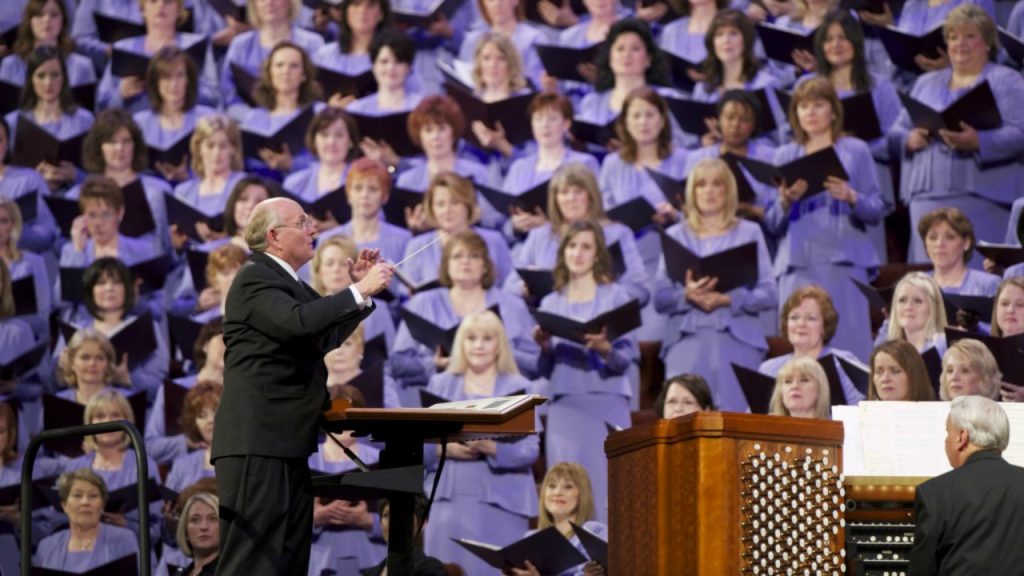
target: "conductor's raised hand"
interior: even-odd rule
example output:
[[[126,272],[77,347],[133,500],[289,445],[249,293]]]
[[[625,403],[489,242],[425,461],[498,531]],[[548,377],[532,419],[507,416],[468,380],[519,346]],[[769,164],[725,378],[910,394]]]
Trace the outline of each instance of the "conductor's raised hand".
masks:
[[[361,252],[359,260],[355,263],[350,263],[349,268],[350,275],[354,280],[360,278],[356,282],[356,288],[363,297],[370,297],[384,290],[389,286],[394,274],[394,265],[381,261],[376,261],[377,256],[373,258],[375,262],[370,267],[368,271],[363,271],[366,264],[359,264],[363,260],[363,256]]]
[[[348,259],[346,263],[348,267],[349,273],[353,281],[357,282],[363,279],[376,263],[380,261],[380,249],[361,249],[359,252],[355,261]]]

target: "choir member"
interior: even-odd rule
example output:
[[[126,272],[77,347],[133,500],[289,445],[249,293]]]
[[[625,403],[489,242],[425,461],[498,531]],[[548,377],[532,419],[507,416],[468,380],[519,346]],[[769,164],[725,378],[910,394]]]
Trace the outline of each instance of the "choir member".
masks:
[[[902,340],[890,340],[876,347],[870,358],[870,376],[867,399],[875,401],[931,401],[936,399],[928,371],[919,353],[909,342]]]
[[[234,244],[224,244],[212,250],[209,254],[205,271],[206,284],[219,298],[218,305],[208,308],[193,315],[192,320],[198,323],[204,324],[215,319],[223,317],[224,308],[230,287],[236,275],[248,258],[248,251]]]
[[[240,124],[258,133],[273,133],[281,129],[312,105],[314,112],[318,112],[325,106],[319,101],[321,93],[312,61],[298,44],[286,40],[279,43],[272,49],[262,65],[259,79],[252,95],[258,107],[251,108],[240,117]],[[285,143],[280,151],[264,148],[256,151],[257,157],[246,157],[250,172],[266,172],[277,175],[299,171],[309,166],[312,160],[311,151],[305,146],[299,150],[290,150]]]
[[[345,193],[351,212],[351,220],[319,236],[321,241],[338,234],[350,237],[359,249],[380,249],[382,258],[392,262],[400,262],[412,237],[411,233],[406,229],[387,222],[382,217],[382,209],[389,199],[392,183],[390,175],[384,165],[368,158],[354,160],[350,166],[345,187]]]
[[[364,355],[366,348],[366,325],[362,324],[340,345],[327,353],[324,358],[324,363],[327,369],[327,386],[329,391],[350,383],[363,373]],[[383,407],[396,408],[401,405],[397,385],[385,369],[382,379],[382,399]],[[363,405],[358,407],[366,407],[364,398]],[[354,387],[349,385],[346,390]],[[370,406],[376,408],[382,406]]]
[[[187,16],[184,0],[138,0],[146,30],[144,35],[128,37],[114,42],[111,49],[150,58],[165,47],[177,47],[184,51],[191,50],[197,44],[205,44],[207,40],[204,36],[187,32],[179,32],[175,29]],[[145,97],[148,88],[146,78],[138,76],[119,77],[114,74],[112,58],[107,64],[96,91],[96,109],[101,110],[109,108],[122,108],[134,113],[144,110],[148,103]],[[219,106],[221,101],[217,92],[217,73],[211,47],[206,44],[203,61],[192,61],[199,73],[198,97],[202,103],[208,106]],[[187,51],[183,56],[191,61],[192,57]]]
[[[256,79],[264,62],[268,60],[270,53],[280,42],[287,41],[297,46],[309,56],[316,53],[325,43],[319,34],[301,28],[294,23],[300,16],[302,0],[267,0],[260,2],[246,2],[248,19],[253,28],[237,35],[232,40],[224,59],[220,80],[220,92],[223,104],[234,117],[242,117],[248,106],[244,103],[251,95],[239,96],[233,64]]]
[[[19,101],[19,109],[6,115],[9,139],[8,151],[14,153],[16,149],[18,120],[23,119],[36,125],[58,139],[67,140],[86,132],[92,125],[94,120],[92,113],[76,104],[70,90],[66,66],[59,50],[50,46],[41,46],[32,51],[26,59],[26,82]],[[56,165],[43,161],[35,168],[52,190],[62,189],[73,182],[77,174],[75,164],[66,160]]]
[[[362,74],[371,68],[370,47],[376,35],[388,25],[390,18],[390,9],[388,0],[342,0],[340,4],[341,17],[339,23],[341,28],[338,42],[327,43],[310,55],[317,66],[351,76]],[[343,108],[356,99],[358,95],[344,95],[337,93],[326,95],[331,106]]]
[[[440,274],[438,264],[441,260],[442,248],[450,242],[455,234],[472,230],[485,241],[494,271],[494,282],[504,283],[512,268],[512,258],[502,233],[474,225],[481,220],[483,210],[478,204],[478,197],[468,180],[450,171],[433,175],[423,201],[425,222],[435,229],[413,237],[406,246],[406,256],[417,255],[402,266],[401,270],[415,285],[422,285],[435,279]],[[437,238],[443,235],[442,239],[434,244]],[[427,246],[424,252],[416,252]]]
[[[413,532],[417,535],[412,553],[413,568],[415,576],[447,576],[449,573],[446,566],[437,559],[424,554],[422,547],[421,519],[425,519],[428,507],[427,498],[419,494],[414,497],[413,512]],[[387,543],[389,535],[390,513],[390,504],[388,500],[382,498],[379,502],[379,513],[382,539]],[[386,559],[374,567],[362,573],[368,576],[387,576]]]
[[[805,33],[812,33],[822,25],[828,15],[839,7],[839,0],[796,0],[794,10],[790,13],[775,20],[776,25]],[[805,50],[793,50],[792,57],[799,68],[804,72],[813,71],[816,66],[815,55]]]
[[[406,309],[443,329],[451,328],[470,314],[496,306],[512,344],[516,362],[521,372],[535,374],[538,348],[531,338],[531,318],[523,301],[495,286],[497,278],[496,268],[489,255],[489,247],[482,237],[472,230],[463,230],[447,238],[439,266],[441,287],[414,294],[405,305]],[[400,395],[403,406],[419,406],[418,391],[410,386],[423,386],[436,371],[443,371],[449,364],[451,350],[431,350],[415,339],[404,321],[399,327],[391,357],[392,373],[403,385]]]
[[[522,61],[512,41],[503,35],[492,31],[484,34],[480,37],[473,55],[472,77],[474,94],[484,103],[495,103],[530,92],[523,71]],[[518,148],[520,153],[526,144],[515,147],[507,140],[504,128],[499,121],[494,128],[490,128],[480,120],[475,120],[470,127],[473,133],[487,151],[499,154],[496,165],[492,159],[491,164],[496,168],[505,160],[511,158]]]
[[[776,383],[771,396],[769,414],[774,415],[807,418],[830,419],[830,393],[828,380],[823,368],[813,358],[799,356],[792,358],[782,365],[776,377]]]
[[[199,103],[199,82],[197,65],[186,52],[175,46],[171,45],[162,48],[153,55],[144,79],[144,91],[150,104],[150,109],[141,109],[132,117],[142,130],[147,147],[160,150],[167,149],[196,130],[199,121],[215,113],[213,109]],[[179,165],[162,161],[155,162],[156,172],[173,185],[189,179],[189,162],[186,154]]]
[[[979,84],[988,82],[1002,117],[1001,127],[981,131],[965,124],[958,131],[942,130],[933,134],[922,128],[913,127],[908,113],[904,111],[890,135],[904,153],[901,198],[909,205],[911,222],[919,221],[925,214],[939,207],[957,207],[975,224],[981,240],[998,241],[1007,226],[1009,205],[1022,194],[1021,164],[1018,159],[1024,149],[1024,109],[1016,104],[1017,95],[1024,93],[1024,80],[1017,71],[989,62],[997,47],[996,27],[991,18],[979,6],[964,4],[950,11],[943,26],[952,66],[922,75],[915,83],[910,95],[921,102],[941,110]],[[922,239],[912,236],[908,261],[924,262],[925,254]]]
[[[152,231],[143,234],[136,239],[149,242],[155,253],[168,252],[170,248],[170,240],[164,194],[171,192],[171,188],[165,181],[142,173],[148,168],[148,155],[145,141],[139,126],[125,110],[115,108],[100,112],[82,144],[83,168],[89,173],[105,176],[122,188],[138,181],[144,192],[146,203],[156,228]],[[75,187],[68,192],[67,197],[78,198],[82,187]],[[128,214],[128,218],[135,218],[135,214]]]
[[[941,357],[945,352],[947,347],[945,332],[948,321],[941,289],[932,277],[922,272],[909,272],[897,283],[893,296],[890,316],[875,341],[875,345],[894,340],[907,340],[920,354],[934,347]]]
[[[52,259],[52,253],[48,253],[45,257],[30,251],[18,248],[24,228],[21,212],[16,202],[0,197],[0,259],[8,270],[9,281],[13,282],[30,277],[34,291],[36,306],[35,314],[23,315],[21,319],[29,324],[37,338],[41,338],[48,333],[48,320],[52,306],[51,299],[51,283],[47,269],[46,257]],[[0,179],[0,186],[4,185]]]
[[[191,443],[203,447],[176,458],[173,462],[164,484],[167,488],[179,492],[202,478],[214,476],[214,469],[210,461],[210,447],[214,431],[214,415],[219,404],[223,385],[210,382],[200,382],[186,394],[181,415],[181,425],[186,437]]]
[[[1024,332],[1024,278],[1018,276],[1009,278],[1001,282],[996,293],[991,329],[992,336],[999,337],[1005,337],[1016,336]],[[1000,390],[1003,401],[1024,401],[1024,386],[1003,382]]]
[[[226,115],[218,113],[212,113],[195,119],[194,128],[189,146],[191,169],[193,177],[177,185],[174,190],[174,195],[203,213],[212,216],[224,213],[231,191],[246,174],[242,172],[243,164],[241,136],[237,123]],[[225,232],[212,229],[204,222],[196,222],[196,231],[199,237],[207,242],[224,237]],[[177,229],[177,223],[169,223],[173,233],[183,235],[186,231]]]
[[[65,472],[88,468],[101,477],[109,490],[115,490],[138,483],[135,449],[129,450],[130,440],[125,432],[115,431],[85,437],[82,446],[85,454],[66,463]],[[124,420],[134,424],[136,420],[131,406],[123,394],[113,388],[97,392],[85,406],[84,424],[94,424]],[[139,528],[139,512],[137,508],[124,512],[102,512],[102,522],[128,528],[137,534]],[[161,502],[150,502],[149,527],[151,545],[155,545],[159,538],[162,521]],[[156,463],[148,458],[148,477],[159,484],[160,477]],[[41,542],[39,550],[44,550]]]
[[[186,502],[179,519],[176,537],[180,550],[192,560],[190,564],[182,567],[174,576],[214,576],[218,559],[220,540],[219,517],[219,500],[217,496],[208,492],[200,492],[191,496]]]
[[[776,164],[784,164],[813,153],[833,147],[850,179],[828,176],[821,190],[810,190],[805,179],[782,183],[779,188],[779,196],[766,212],[765,223],[769,232],[779,240],[779,246],[774,265],[779,284],[780,301],[785,301],[796,288],[809,284],[820,284],[838,304],[840,328],[836,333],[838,345],[865,359],[870,354],[871,346],[868,308],[865,298],[855,290],[850,290],[851,278],[867,283],[869,270],[880,265],[866,227],[880,222],[884,208],[869,147],[861,140],[842,136],[843,111],[835,90],[826,78],[814,78],[798,86],[789,107],[789,118],[796,140],[779,148],[775,157]]]
[[[661,419],[671,419],[680,417],[700,411],[712,411],[717,410],[711,391],[706,381],[699,376],[691,374],[681,374],[670,378],[665,381],[659,394],[655,400],[653,408]]]
[[[586,554],[584,547],[570,524],[575,524],[603,539],[607,539],[607,526],[597,520],[597,508],[600,504],[597,499],[597,494],[592,488],[588,469],[575,462],[560,462],[548,468],[540,487],[540,511],[538,519],[538,530],[544,529],[554,526],[582,553]],[[594,561],[590,561],[574,569],[567,570],[558,576],[580,575],[589,576],[600,576],[605,574],[605,569]],[[515,576],[541,576],[534,566],[528,562],[522,567],[512,567],[509,573]]]
[[[793,291],[784,304],[781,311],[781,333],[793,348],[793,352],[767,360],[760,365],[759,372],[775,377],[782,365],[794,357],[804,356],[815,359],[833,355],[852,362],[859,362],[856,356],[845,350],[830,347],[829,344],[835,335],[839,321],[838,313],[829,295],[821,286],[807,285]],[[864,398],[836,360],[836,366],[845,398],[846,404],[854,405]]]
[[[548,192],[546,222],[530,231],[525,241],[515,253],[515,264],[517,268],[552,270],[556,265],[560,240],[573,223],[584,220],[600,224],[609,247],[617,243],[622,253],[625,270],[619,280],[629,293],[642,304],[647,303],[650,297],[647,274],[636,246],[632,231],[625,225],[609,220],[604,211],[601,195],[594,173],[585,164],[573,163],[560,168],[551,179]],[[526,297],[541,298],[543,294],[531,295],[518,274],[510,274],[505,284],[507,290]]]
[[[578,19],[568,2],[562,2],[557,18],[567,17],[572,19],[572,24],[557,34],[556,45],[563,47],[581,49],[604,43],[612,26],[629,12],[624,10],[619,0],[584,0],[583,4],[587,13]],[[559,87],[556,79],[548,75],[546,71],[542,72],[540,78],[540,86],[546,92],[556,92],[560,91],[570,97],[574,103],[578,103],[582,97],[593,90],[593,83],[597,76],[597,68],[593,63],[585,62],[578,65],[577,70],[588,82],[566,81]],[[544,15],[546,1],[539,2],[538,10]]]
[[[705,43],[705,39],[718,12],[727,8],[730,3],[725,0],[678,0],[676,4],[681,17],[665,25],[660,33],[659,44],[661,48],[690,62],[698,63],[703,62],[709,53]],[[696,71],[688,71],[691,81],[700,81],[703,75]]]
[[[993,297],[1001,279],[996,275],[969,267],[977,241],[974,227],[970,219],[957,207],[945,207],[935,209],[923,215],[917,223],[918,235],[923,243],[927,256],[933,267],[932,274],[944,293],[972,296]]]
[[[458,58],[465,62],[471,62],[480,42],[485,34],[494,32],[511,39],[523,60],[523,70],[526,77],[536,84],[540,82],[540,75],[543,69],[534,44],[543,43],[544,37],[542,32],[524,22],[525,8],[525,0],[475,0],[485,23],[484,27],[472,30],[467,33],[459,49]]]
[[[243,236],[254,208],[262,201],[278,195],[277,189],[265,179],[259,176],[247,175],[236,183],[228,197],[225,209],[225,232],[227,236],[227,241],[248,250],[248,247]]]
[[[284,188],[304,202],[312,203],[325,195],[336,191],[345,186],[348,194],[347,177],[352,161],[358,153],[355,143],[359,138],[358,125],[342,108],[326,107],[314,116],[306,131],[305,146],[314,158],[304,169],[292,172],[284,179]],[[339,226],[341,214],[335,215],[328,210],[323,220],[313,216],[318,233]]]
[[[94,85],[97,81],[96,72],[92,62],[88,57],[73,51],[75,44],[69,32],[71,27],[66,4],[58,0],[28,0],[25,4],[16,39],[9,54],[0,61],[0,80],[15,86],[24,86],[28,78],[26,61],[33,50],[41,46],[56,47],[63,56],[68,76],[68,82],[71,87]]]
[[[0,202],[11,202],[13,207],[17,207],[13,201],[27,194],[37,193],[35,205],[36,217],[28,222],[24,222],[19,213],[17,236],[14,241],[18,246],[44,256],[50,256],[55,241],[59,235],[56,222],[44,199],[49,193],[49,187],[38,171],[7,164],[7,152],[13,143],[9,138],[10,132],[6,119],[0,118]],[[10,255],[3,248],[8,242],[0,236],[0,257],[8,258]]]
[[[539,439],[534,434],[511,443],[498,443],[492,440],[477,440],[463,443],[451,442],[446,447],[448,462],[440,479],[425,538],[425,553],[458,563],[469,574],[499,574],[496,570],[454,542],[452,538],[479,538],[485,534],[489,542],[505,545],[516,541],[529,527],[529,519],[537,508],[532,467],[539,454]],[[427,390],[451,402],[532,392],[532,383],[519,374],[502,318],[490,311],[469,314],[459,326],[447,370],[431,377]],[[437,472],[435,458],[429,468],[427,484]],[[465,491],[466,485],[476,487],[471,491]]]
[[[949,401],[959,396],[978,395],[993,399],[1000,399],[1001,380],[1002,376],[995,358],[986,346],[977,340],[963,339],[957,341],[950,346],[943,358],[939,397],[942,401]]]
[[[607,461],[602,448],[608,425],[629,427],[631,386],[626,373],[638,356],[638,347],[632,334],[627,333],[610,342],[605,331],[595,334],[585,334],[586,346],[551,335],[536,327],[533,334],[541,348],[541,371],[551,382],[553,400],[549,407],[545,452],[549,465],[564,461],[582,463],[595,480],[594,491],[598,518],[607,518]],[[625,304],[631,299],[628,292],[612,280],[611,261],[600,225],[584,220],[571,224],[561,239],[555,271],[555,291],[542,300],[540,309],[560,316],[589,319]]]
[[[133,321],[150,312],[156,347],[146,358],[129,358],[126,352],[119,362],[131,365],[130,374],[131,388],[136,391],[145,391],[151,404],[167,373],[170,354],[166,334],[166,325],[162,314],[152,310],[144,300],[136,307],[136,283],[132,273],[124,263],[114,257],[101,257],[90,264],[83,275],[83,292],[82,297],[85,313],[77,312],[63,317],[78,329],[93,328],[109,338]],[[65,343],[61,337],[53,354],[58,357]]]
[[[423,150],[426,161],[399,174],[396,181],[396,187],[411,191],[426,191],[428,183],[441,172],[453,172],[464,178],[483,184],[492,184],[492,179],[485,167],[473,158],[458,155],[458,145],[465,128],[465,119],[458,105],[446,95],[432,95],[424,98],[408,117],[408,130],[411,141]],[[481,198],[484,226],[495,228],[501,224],[503,217],[485,199]],[[425,229],[422,212],[417,212],[410,218],[407,214],[408,228],[414,231]]]
[[[125,361],[118,362],[113,348],[106,336],[95,329],[86,329],[77,331],[60,354],[57,367],[61,381],[68,387],[56,393],[58,397],[86,406],[93,397],[114,385],[127,387],[131,385],[130,375]]]
[[[754,223],[737,217],[738,196],[734,175],[723,160],[707,159],[697,165],[688,177],[684,211],[686,219],[667,228],[665,241],[675,241],[697,256],[704,257],[753,242],[757,248],[757,284],[734,288],[726,292],[717,289],[718,278],[708,276],[699,279],[688,269],[685,285],[669,277],[664,255],[659,266],[654,302],[656,311],[669,316],[670,327],[662,349],[666,375],[696,374],[710,381],[716,404],[724,410],[741,412],[749,408],[732,368],[734,364],[754,369],[760,363],[768,347],[760,325],[759,314],[772,308],[777,300],[777,293],[771,270],[770,258],[760,227]]]
[[[32,561],[35,567],[68,572],[85,572],[126,556],[139,553],[136,537],[131,530],[101,520],[108,496],[108,486],[102,475],[87,467],[69,470],[61,475],[57,484],[61,505],[69,520],[69,527],[42,539]]]
[[[141,5],[137,0],[79,0],[73,10],[73,21],[71,29],[71,35],[77,51],[89,57],[92,61],[96,70],[102,70],[111,55],[112,45],[101,40],[95,15],[100,14],[109,18],[139,25],[143,24]]]

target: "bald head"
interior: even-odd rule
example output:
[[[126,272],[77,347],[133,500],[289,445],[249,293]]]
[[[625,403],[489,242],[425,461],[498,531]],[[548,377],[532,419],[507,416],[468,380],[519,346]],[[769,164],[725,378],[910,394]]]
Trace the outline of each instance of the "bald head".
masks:
[[[292,199],[280,197],[265,199],[254,208],[244,234],[244,238],[251,251],[258,252],[263,252],[267,250],[269,241],[268,234],[273,228],[288,220],[289,216],[295,213],[302,214],[302,207]]]

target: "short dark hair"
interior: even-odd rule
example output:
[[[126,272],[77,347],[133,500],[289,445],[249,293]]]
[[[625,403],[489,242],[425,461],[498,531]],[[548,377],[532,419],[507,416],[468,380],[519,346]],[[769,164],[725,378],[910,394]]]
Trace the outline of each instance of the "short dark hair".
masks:
[[[698,375],[692,374],[681,374],[668,379],[664,382],[661,390],[655,400],[653,407],[659,417],[664,417],[664,407],[668,392],[672,385],[678,385],[684,388],[691,393],[699,405],[701,410],[707,411],[716,409],[710,389],[705,379]]]
[[[347,13],[348,7],[359,0],[342,0],[339,7],[341,15],[338,22],[340,28],[338,42],[340,51],[345,54],[349,53],[352,49],[352,39],[353,33],[347,22]],[[381,9],[381,20],[378,24],[375,33],[379,33],[390,25],[390,18],[391,12],[389,0],[361,0],[377,3]]]
[[[272,82],[270,70],[273,57],[282,50],[289,49],[295,49],[300,55],[302,68],[305,78],[299,89],[298,106],[306,106],[321,98],[321,89],[317,79],[316,68],[311,58],[302,47],[295,43],[287,40],[280,42],[274,46],[261,65],[258,81],[253,91],[253,98],[257,104],[269,110],[273,110],[276,106],[277,97]]]
[[[25,60],[35,47],[35,39],[31,27],[31,19],[40,16],[50,0],[29,0],[25,6],[12,48],[12,52]],[[54,2],[62,16],[62,25],[57,40],[57,46],[62,55],[71,54],[74,48],[74,42],[71,38],[69,31],[72,25],[68,15],[65,3],[59,0]]]
[[[259,186],[264,188],[268,194],[268,198],[277,196],[277,188],[271,185],[267,179],[257,175],[248,175],[239,180],[232,189],[226,202],[224,217],[224,224],[225,232],[229,237],[234,236],[241,232],[238,228],[237,224],[234,219],[235,206],[242,192],[251,186]]]
[[[123,309],[126,312],[133,309],[135,304],[135,298],[134,275],[127,265],[117,258],[113,257],[100,257],[88,266],[83,274],[83,292],[82,297],[83,303],[92,317],[99,318],[99,312],[93,295],[93,291],[96,285],[106,278],[113,278],[123,284],[125,288],[125,299]]]
[[[757,132],[757,126],[759,126],[759,119],[764,112],[760,103],[756,97],[751,93],[744,90],[733,89],[724,92],[716,105],[716,116],[720,118],[727,104],[733,103],[745,107],[752,113],[753,117],[754,131]]]
[[[829,28],[834,24],[838,25],[853,48],[853,58],[851,72],[851,79],[854,89],[858,92],[865,92],[871,90],[873,84],[871,75],[868,70],[865,51],[864,32],[861,23],[848,10],[836,10],[826,15],[816,32],[814,36],[814,44],[817,74],[828,78],[833,70],[825,55],[824,47]]]
[[[85,138],[82,148],[82,163],[86,171],[99,174],[105,171],[106,165],[102,150],[102,144],[110,142],[118,131],[123,128],[127,129],[133,141],[133,150],[132,169],[136,172],[144,172],[148,165],[148,154],[145,140],[139,127],[127,110],[120,108],[109,108],[100,113]]]
[[[383,48],[389,48],[399,62],[411,65],[415,57],[416,50],[413,41],[406,35],[392,29],[385,29],[376,35],[370,45],[369,51],[371,62],[375,62],[379,54]]]
[[[746,14],[738,10],[732,9],[726,9],[718,12],[714,17],[705,36],[705,45],[707,56],[702,65],[702,71],[705,76],[705,84],[712,90],[717,90],[724,82],[724,67],[715,55],[714,48],[714,36],[718,30],[728,27],[736,28],[741,34],[744,40],[743,57],[743,78],[747,81],[752,80],[757,74],[760,64],[754,52],[754,46],[757,40],[754,24]]]
[[[449,97],[445,95],[431,95],[424,98],[420,102],[408,116],[407,127],[411,141],[418,146],[422,147],[420,139],[420,132],[425,126],[437,124],[445,124],[452,128],[453,148],[457,147],[459,141],[465,129],[465,118],[459,106]]]
[[[70,89],[70,82],[64,57],[58,49],[51,46],[40,46],[32,51],[26,59],[26,65],[25,84],[18,103],[19,109],[26,111],[34,109],[39,99],[32,85],[32,77],[38,68],[52,60],[57,61],[62,72],[63,80],[58,100],[61,111],[66,114],[72,113],[79,108]]]
[[[574,109],[571,100],[562,94],[557,92],[540,92],[530,102],[527,112],[529,117],[531,117],[542,110],[551,109],[560,113],[565,119],[572,120],[574,116]]]
[[[159,82],[162,77],[168,75],[173,65],[180,61],[184,63],[187,82],[184,110],[191,110],[198,102],[198,70],[197,65],[188,53],[175,46],[166,46],[158,51],[152,58],[146,72],[145,80],[147,95],[155,112],[160,112],[164,103],[159,93]]]
[[[596,59],[597,75],[595,83],[595,89],[600,92],[606,91],[614,87],[615,79],[610,67],[610,56],[611,48],[617,38],[622,34],[631,33],[638,35],[641,39],[649,56],[650,64],[645,75],[648,84],[669,85],[670,74],[667,60],[656,43],[649,26],[645,21],[637,18],[624,18],[612,25]]]
[[[325,130],[339,120],[343,122],[349,137],[351,145],[346,160],[350,161],[356,158],[360,152],[359,144],[360,136],[358,124],[343,108],[328,106],[314,116],[309,125],[305,137],[305,145],[307,149],[314,157],[318,157],[315,145],[316,134]]]

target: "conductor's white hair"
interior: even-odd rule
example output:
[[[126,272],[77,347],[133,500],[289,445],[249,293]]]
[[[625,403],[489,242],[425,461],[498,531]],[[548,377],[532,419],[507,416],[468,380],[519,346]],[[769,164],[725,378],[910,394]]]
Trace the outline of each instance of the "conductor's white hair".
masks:
[[[954,428],[966,430],[969,436],[970,443],[985,449],[992,449],[1002,452],[1007,448],[1009,439],[1009,422],[1006,413],[998,403],[988,398],[981,396],[961,396],[953,400],[949,415],[950,421]]]

